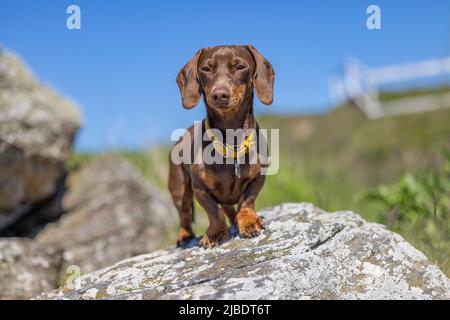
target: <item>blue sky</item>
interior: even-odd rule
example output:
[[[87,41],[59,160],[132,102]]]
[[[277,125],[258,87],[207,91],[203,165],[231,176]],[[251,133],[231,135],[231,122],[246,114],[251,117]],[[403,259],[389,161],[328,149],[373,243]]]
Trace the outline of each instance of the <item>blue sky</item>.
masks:
[[[199,48],[214,45],[251,43],[273,64],[276,71],[275,102],[269,107],[257,104],[258,112],[295,113],[323,112],[331,106],[326,82],[330,72],[336,69],[346,56],[354,56],[371,67],[442,57],[450,54],[450,0],[374,1],[234,1],[110,1],[0,0],[0,43],[22,57],[42,81],[50,84],[61,93],[74,99],[82,107],[84,126],[77,139],[77,149],[82,151],[121,148],[141,148],[160,141],[168,141],[173,129],[187,127],[195,120],[201,120],[205,113],[203,104],[189,111],[182,109],[175,77],[179,70]],[[382,30],[367,30],[366,25],[366,8],[371,4],[380,5],[382,15]],[[75,3],[81,7],[82,30],[68,30],[66,26],[66,7]]]

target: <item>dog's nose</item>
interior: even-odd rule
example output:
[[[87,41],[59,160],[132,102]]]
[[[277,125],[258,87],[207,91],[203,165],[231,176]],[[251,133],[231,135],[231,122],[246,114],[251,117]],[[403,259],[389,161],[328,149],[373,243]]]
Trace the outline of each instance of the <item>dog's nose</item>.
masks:
[[[228,104],[230,96],[230,94],[228,90],[224,88],[216,88],[212,93],[212,97],[215,103],[224,104]]]

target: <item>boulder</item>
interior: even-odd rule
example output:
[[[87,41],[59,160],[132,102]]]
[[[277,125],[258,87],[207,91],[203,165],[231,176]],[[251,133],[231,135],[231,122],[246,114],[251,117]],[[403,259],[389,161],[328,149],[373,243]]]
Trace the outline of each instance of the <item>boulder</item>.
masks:
[[[68,177],[67,184],[68,190],[63,199],[63,208],[66,213],[57,222],[49,224],[37,235],[37,241],[43,245],[48,245],[64,250],[64,265],[78,265],[83,273],[107,266],[126,258],[163,248],[174,242],[178,218],[171,201],[166,195],[154,187],[127,161],[117,156],[105,156],[100,158],[93,160],[79,171],[72,174]]]
[[[36,80],[28,68],[14,55],[0,48],[0,168],[0,232],[0,236],[10,235],[31,236],[36,233],[36,225],[55,218],[60,214],[58,205],[49,205],[49,199],[59,200],[63,186],[65,172],[64,165],[69,155],[75,134],[80,125],[80,115],[73,102],[59,96],[55,91]],[[41,215],[32,221],[28,220],[23,226],[18,226],[20,220],[35,214],[38,210]],[[42,202],[46,210],[40,210]]]
[[[62,258],[61,253],[54,249],[49,247],[43,247],[32,240],[27,239],[9,238],[4,239],[0,239],[0,299],[26,299],[31,298],[42,292],[51,290],[57,288],[57,280]]]
[[[162,250],[134,257],[97,271],[83,275],[75,280],[73,289],[64,288],[41,295],[38,299],[273,299],[450,299],[450,280],[419,251],[414,248],[399,235],[388,230],[382,225],[366,222],[357,214],[347,211],[327,213],[307,203],[295,204],[285,204],[259,212],[267,224],[262,235],[252,239],[235,238],[219,247],[208,250],[200,248]]]

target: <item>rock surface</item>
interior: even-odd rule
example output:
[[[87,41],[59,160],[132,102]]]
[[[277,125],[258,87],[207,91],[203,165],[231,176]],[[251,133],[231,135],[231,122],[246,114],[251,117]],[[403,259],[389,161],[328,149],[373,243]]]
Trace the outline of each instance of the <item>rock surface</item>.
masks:
[[[266,229],[261,236],[251,239],[233,239],[218,248],[207,250],[201,248],[162,250],[128,259],[111,266],[79,277],[75,282],[75,289],[63,288],[37,297],[41,299],[55,298],[60,299],[272,299],[450,299],[450,280],[420,252],[407,243],[402,237],[377,224],[365,222],[359,215],[345,211],[328,214],[310,204],[286,204],[260,212],[265,217]]]
[[[72,173],[67,182],[68,190],[63,199],[63,208],[67,213],[63,215],[59,221],[48,225],[39,233],[36,239],[43,245],[48,245],[64,250],[64,265],[78,265],[83,273],[104,267],[126,258],[163,248],[174,241],[178,218],[174,208],[167,196],[147,182],[133,166],[124,159],[112,155],[94,160],[78,172]]]
[[[0,299],[24,299],[31,298],[42,292],[51,290],[57,288],[57,280],[62,258],[62,255],[52,248],[43,247],[31,240],[23,239],[8,238],[6,239],[0,239]]]
[[[33,213],[40,202],[55,196],[59,199],[64,177],[64,164],[68,157],[70,152],[74,136],[80,125],[80,115],[73,103],[59,96],[51,89],[35,80],[28,68],[14,55],[0,48],[0,165],[1,169],[0,174],[0,235],[17,235],[17,232],[10,232],[16,223],[25,216]],[[59,213],[48,209],[58,209],[58,207],[46,204],[49,208],[39,213],[49,215],[49,220]],[[33,231],[22,227],[20,235],[30,235]],[[27,222],[31,229],[34,223]],[[40,216],[38,220],[46,219]]]

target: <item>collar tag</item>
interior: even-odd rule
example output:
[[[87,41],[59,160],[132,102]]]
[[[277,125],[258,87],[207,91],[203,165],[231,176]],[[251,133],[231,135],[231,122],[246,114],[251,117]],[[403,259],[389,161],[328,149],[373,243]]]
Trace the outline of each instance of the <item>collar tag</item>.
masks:
[[[240,165],[239,160],[237,157],[235,160],[234,166],[235,164],[235,174],[239,179],[240,177]]]

